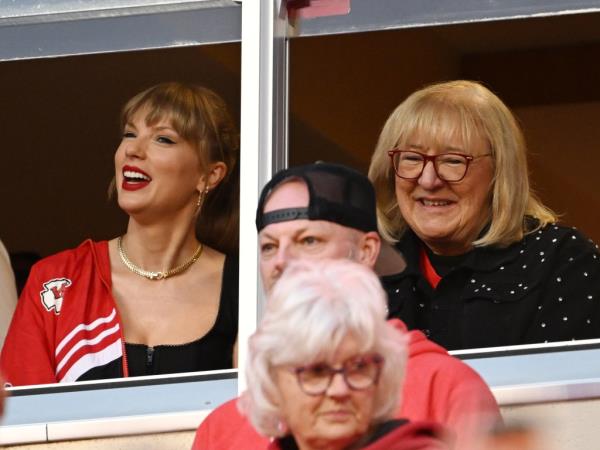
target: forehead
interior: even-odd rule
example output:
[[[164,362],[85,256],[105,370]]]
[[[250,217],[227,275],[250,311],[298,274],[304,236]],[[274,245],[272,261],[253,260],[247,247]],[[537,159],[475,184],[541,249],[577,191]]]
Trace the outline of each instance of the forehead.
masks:
[[[438,132],[424,131],[415,131],[408,136],[404,145],[409,146],[418,146],[427,149],[452,150],[467,152],[484,152],[489,146],[487,140],[483,138],[477,133],[468,134],[463,132],[459,129],[450,129],[446,130],[438,130]]]
[[[482,127],[481,119],[468,108],[452,108],[447,106],[433,105],[426,105],[420,110],[416,111],[414,115],[401,126],[400,139],[399,144],[407,144],[416,143],[430,147],[443,147],[448,146],[467,147],[476,146],[482,142],[487,142],[486,136]]]
[[[309,203],[309,195],[308,188],[303,180],[299,179],[291,179],[282,182],[270,193],[265,203],[263,211],[265,213],[282,209],[298,207],[308,207]]]
[[[158,114],[147,106],[147,105],[138,109],[126,118],[126,123],[132,124],[137,123],[143,122],[147,126],[151,127],[162,126],[173,127],[173,120],[172,115],[165,112]]]

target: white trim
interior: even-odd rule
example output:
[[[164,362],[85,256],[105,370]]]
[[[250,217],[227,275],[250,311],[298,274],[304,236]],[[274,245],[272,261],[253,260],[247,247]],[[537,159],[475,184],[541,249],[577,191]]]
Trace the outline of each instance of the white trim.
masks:
[[[600,399],[600,378],[593,379],[571,380],[557,382],[535,383],[519,385],[503,386],[492,388],[492,391],[497,401],[500,406],[508,406],[530,404],[583,400]]]
[[[238,366],[243,370],[246,364],[247,352],[246,343],[256,328],[258,318],[257,309],[259,287],[258,282],[257,238],[255,228],[249,225],[254,223],[255,209],[258,202],[259,184],[260,127],[263,119],[260,113],[260,44],[261,22],[260,10],[262,1],[245,0],[242,5],[242,33],[241,121],[240,139],[242,150],[240,160],[240,223],[248,226],[240,226],[240,238],[239,259],[240,263],[239,282],[239,320],[238,343]],[[240,375],[237,386],[240,391],[245,389],[245,379]],[[270,147],[264,149],[264,154],[269,155],[271,150]]]
[[[62,368],[66,365],[75,352],[84,346],[89,346],[96,345],[107,337],[119,332],[120,328],[119,324],[117,324],[112,327],[101,332],[95,338],[91,339],[82,339],[78,341],[60,361],[56,368],[55,374],[58,374]]]
[[[47,442],[47,431],[45,423],[39,423],[36,424],[4,426],[0,427],[0,445],[15,444],[21,444],[41,442]]]
[[[97,419],[77,421],[50,423],[47,426],[48,441],[68,440],[141,434],[191,430],[195,430],[211,410],[192,411],[134,416]]]
[[[90,331],[94,329],[98,326],[104,323],[109,323],[115,318],[116,314],[116,310],[114,307],[112,311],[108,316],[99,318],[95,320],[89,324],[80,324],[75,327],[59,344],[56,348],[55,355],[58,355],[63,348],[77,333],[83,330]]]
[[[59,382],[72,382],[77,380],[77,378],[92,368],[102,366],[109,363],[122,356],[122,343],[121,338],[114,342],[114,343],[95,353],[88,353],[84,355],[72,365]]]
[[[497,356],[495,357],[504,356],[499,353],[506,352],[510,353],[519,352],[523,352],[527,350],[537,350],[544,349],[560,351],[564,350],[567,347],[583,347],[587,345],[596,345],[600,344],[600,339],[588,339],[584,340],[572,340],[533,344],[528,344],[505,346],[469,349],[463,350],[453,350],[448,352],[454,356],[463,356],[467,357],[474,354],[490,354],[490,357]]]

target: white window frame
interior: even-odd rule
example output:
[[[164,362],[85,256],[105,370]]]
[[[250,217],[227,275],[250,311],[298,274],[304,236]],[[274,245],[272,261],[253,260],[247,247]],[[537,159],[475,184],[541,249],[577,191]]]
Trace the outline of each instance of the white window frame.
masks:
[[[600,12],[600,0],[505,0],[501,2],[482,2],[478,0],[352,0],[352,12],[346,16],[325,17],[304,22],[290,30],[280,0],[188,0],[98,0],[87,2],[85,11],[74,1],[22,0],[20,6],[0,7],[0,61],[201,45],[210,43],[242,41],[241,155],[241,189],[240,272],[240,367],[246,363],[245,343],[259,321],[261,300],[258,272],[256,233],[253,225],[255,208],[260,190],[273,172],[287,166],[287,123],[288,38],[353,32],[592,12]],[[37,442],[188,429],[193,429],[212,408],[235,395],[244,386],[234,370],[168,376],[17,388],[12,388],[13,397],[7,400],[7,412],[0,430],[0,444]],[[453,352],[478,370],[490,384],[501,405],[600,397],[600,340],[584,341]],[[158,25],[153,33],[142,32],[149,22]]]

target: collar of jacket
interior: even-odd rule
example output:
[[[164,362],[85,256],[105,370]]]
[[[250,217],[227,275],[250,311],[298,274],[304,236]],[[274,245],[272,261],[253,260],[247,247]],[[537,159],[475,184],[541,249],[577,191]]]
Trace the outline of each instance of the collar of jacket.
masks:
[[[527,239],[525,238],[520,241],[514,243],[506,247],[499,247],[491,246],[475,248],[469,252],[469,256],[465,260],[462,266],[468,269],[486,272],[498,270],[502,266],[506,265],[515,260],[519,257],[521,250],[525,248]],[[395,247],[403,255],[407,262],[407,269],[401,274],[404,276],[420,276],[419,257],[421,247],[425,245],[411,229],[407,229]],[[536,219],[531,218],[527,218],[525,222],[525,227],[530,230]]]

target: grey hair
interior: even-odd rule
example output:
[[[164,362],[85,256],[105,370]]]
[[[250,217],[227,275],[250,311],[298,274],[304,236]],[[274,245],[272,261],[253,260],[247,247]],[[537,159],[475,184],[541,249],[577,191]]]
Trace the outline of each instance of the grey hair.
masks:
[[[386,321],[387,297],[377,277],[372,270],[358,263],[343,259],[317,261],[295,261],[289,265],[270,293],[263,319],[258,329],[249,340],[249,351],[245,374],[248,387],[238,406],[260,433],[269,436],[281,436],[283,421],[277,403],[278,393],[272,369],[282,365],[304,365],[330,359],[346,336],[353,336],[359,343],[359,353],[375,352],[381,355],[385,360],[379,380],[375,390],[373,423],[384,421],[393,415],[399,402],[406,361],[406,336]]]

